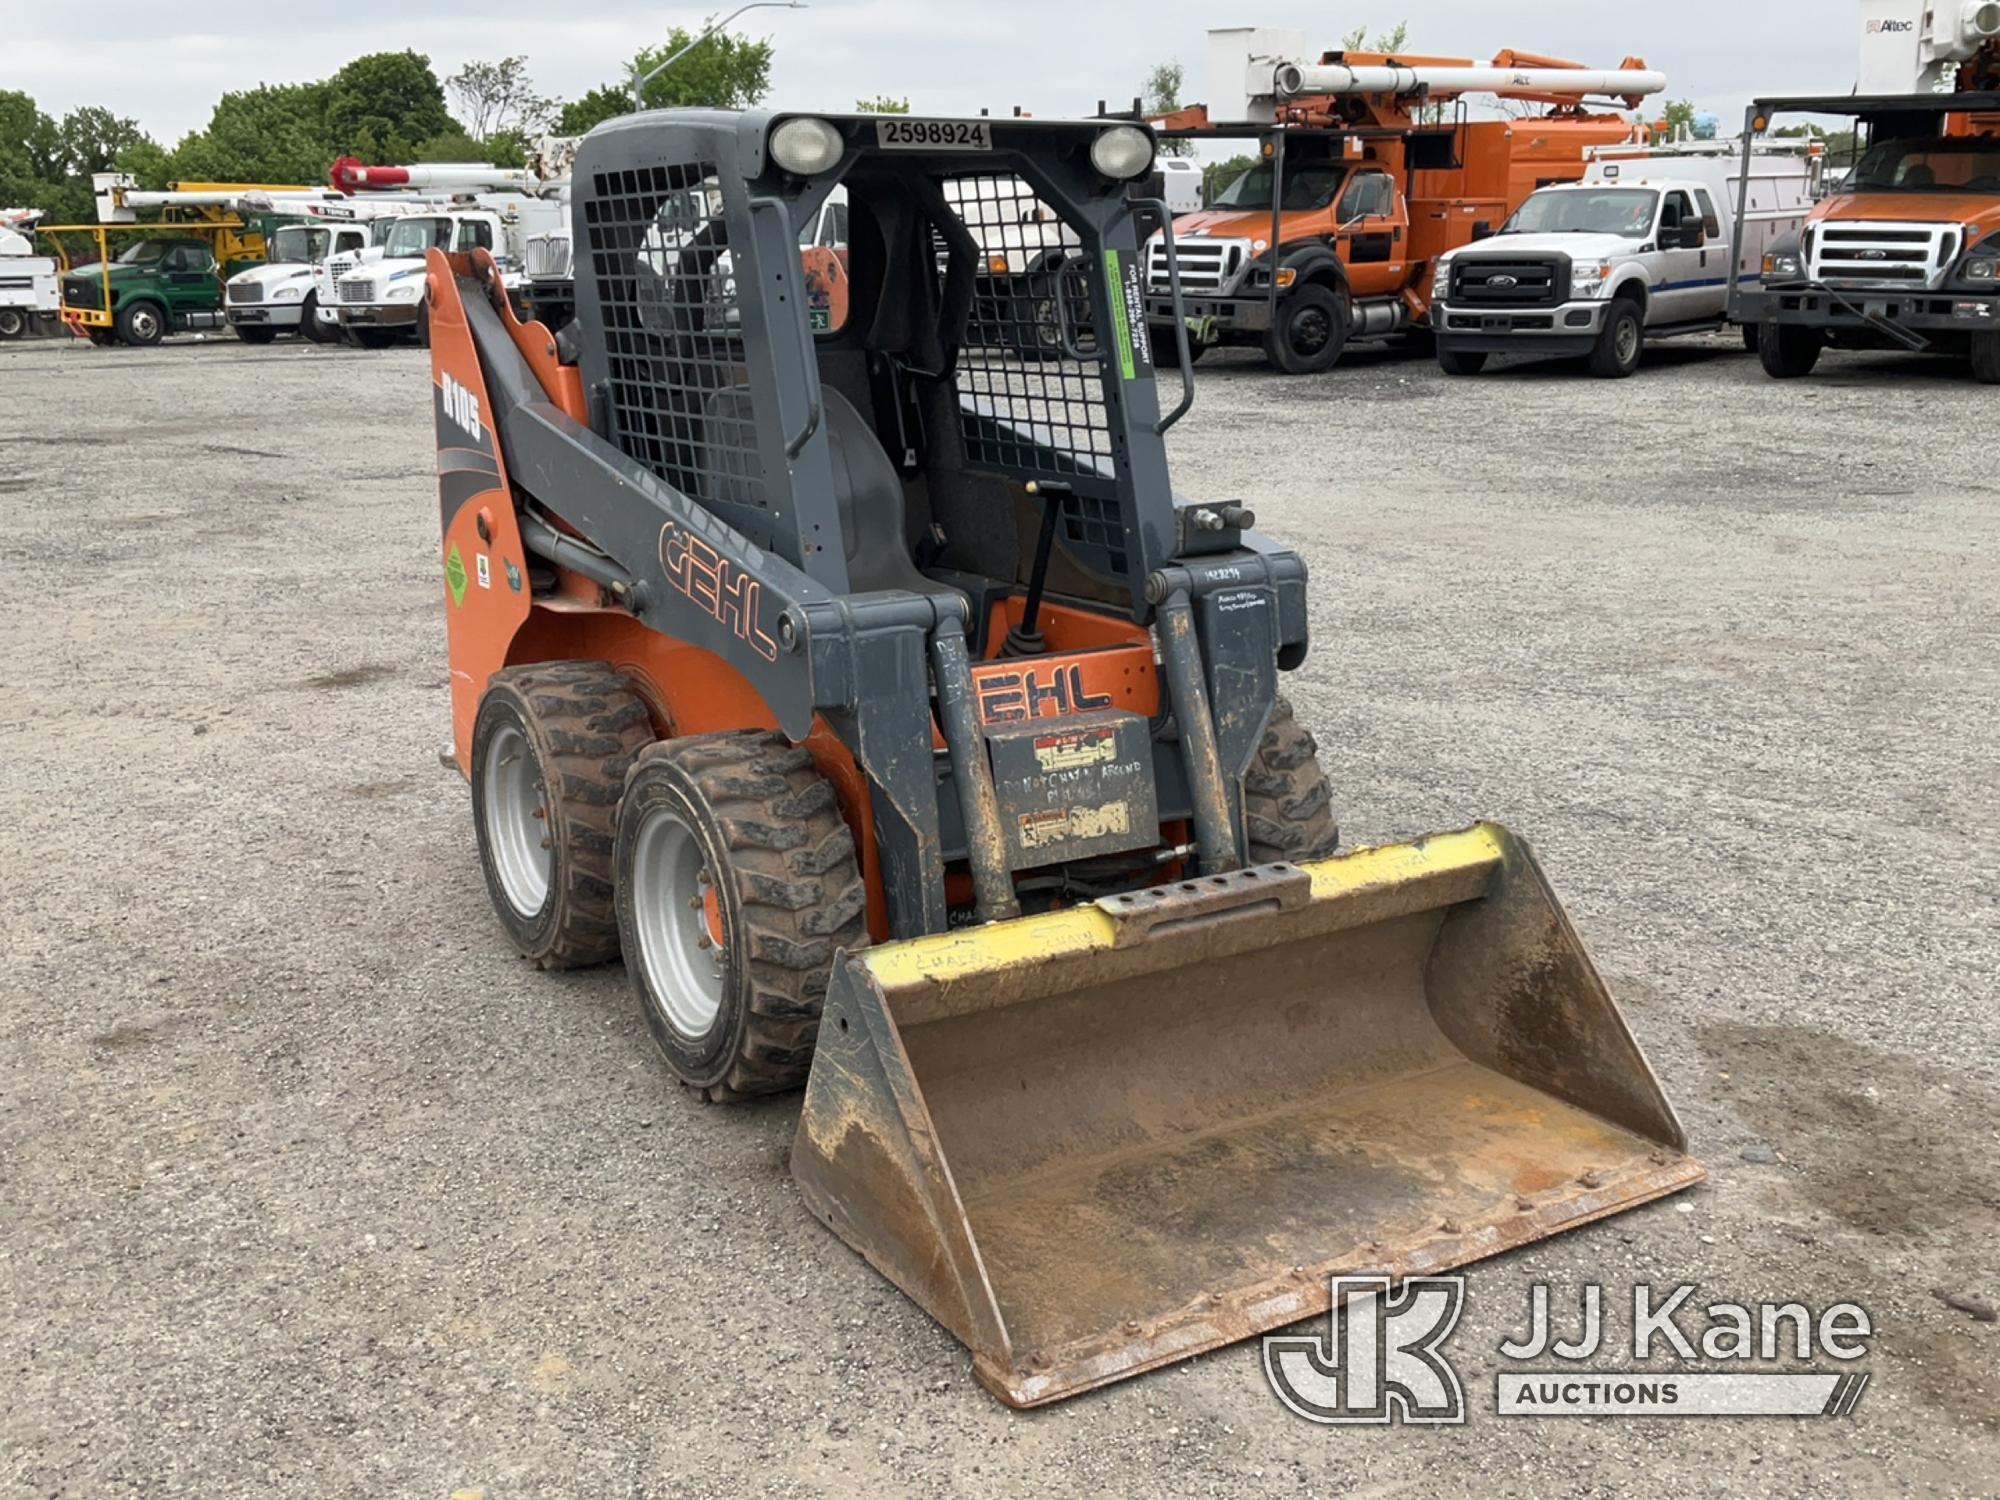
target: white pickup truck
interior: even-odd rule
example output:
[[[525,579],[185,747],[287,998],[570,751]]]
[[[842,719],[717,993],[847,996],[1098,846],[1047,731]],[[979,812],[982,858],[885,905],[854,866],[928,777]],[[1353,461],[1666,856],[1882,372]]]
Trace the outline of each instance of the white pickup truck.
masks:
[[[1476,375],[1494,353],[1587,357],[1593,374],[1616,379],[1636,372],[1645,344],[1671,337],[1716,331],[1726,324],[1737,159],[1725,145],[1699,155],[1647,151],[1598,159],[1581,182],[1547,186],[1531,194],[1497,234],[1442,256],[1435,269],[1430,321],[1439,364],[1448,375]],[[1776,237],[1794,231],[1810,208],[1818,159],[1781,151],[1753,158],[1752,194],[1738,270],[1751,281],[1759,277],[1764,248]]]

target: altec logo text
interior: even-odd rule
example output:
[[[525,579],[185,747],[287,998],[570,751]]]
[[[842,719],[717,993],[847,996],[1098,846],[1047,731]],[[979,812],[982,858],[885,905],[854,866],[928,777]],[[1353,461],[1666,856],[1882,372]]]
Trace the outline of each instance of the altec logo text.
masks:
[[[1696,1326],[1695,1286],[1679,1285],[1663,1295],[1645,1283],[1632,1288],[1629,1358],[1668,1362],[1646,1370],[1582,1370],[1560,1366],[1593,1358],[1606,1348],[1603,1289],[1592,1283],[1581,1288],[1574,1337],[1559,1337],[1547,1285],[1530,1287],[1528,1331],[1497,1346],[1505,1361],[1557,1361],[1556,1367],[1503,1370],[1496,1375],[1495,1410],[1501,1415],[1754,1415],[1841,1416],[1853,1412],[1870,1378],[1865,1371],[1814,1368],[1806,1363],[1823,1358],[1847,1364],[1865,1356],[1874,1333],[1868,1313],[1844,1301],[1815,1314],[1804,1303],[1707,1303]],[[1264,1370],[1274,1391],[1289,1410],[1315,1423],[1463,1424],[1468,1408],[1459,1376],[1442,1348],[1459,1322],[1465,1295],[1463,1277],[1411,1277],[1395,1285],[1381,1275],[1331,1278],[1332,1311],[1326,1335],[1275,1335],[1264,1340]],[[1698,1360],[1727,1368],[1690,1370],[1679,1364]]]
[[[1915,23],[1909,20],[1893,19],[1869,19],[1865,25],[1865,31],[1869,34],[1893,34],[1908,33],[1915,30]]]

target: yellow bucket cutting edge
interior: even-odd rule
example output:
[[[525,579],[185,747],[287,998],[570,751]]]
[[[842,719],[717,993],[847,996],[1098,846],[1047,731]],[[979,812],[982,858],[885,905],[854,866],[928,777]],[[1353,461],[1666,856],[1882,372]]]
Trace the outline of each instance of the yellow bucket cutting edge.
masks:
[[[1679,1122],[1527,846],[1494,825],[1299,866],[1269,865],[1102,900],[1091,905],[842,955],[832,975],[792,1165],[812,1211],[973,1350],[980,1380],[1015,1407],[1049,1402],[1325,1311],[1334,1273],[1436,1273],[1634,1206],[1700,1180]]]

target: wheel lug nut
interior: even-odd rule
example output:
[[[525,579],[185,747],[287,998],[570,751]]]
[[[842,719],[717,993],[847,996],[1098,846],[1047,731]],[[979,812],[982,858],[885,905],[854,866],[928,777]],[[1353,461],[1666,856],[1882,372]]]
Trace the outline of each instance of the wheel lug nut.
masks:
[[[531,816],[536,820],[546,821],[547,816],[547,812],[545,807],[537,807]]]
[[[697,945],[699,949],[707,949],[712,946],[711,939],[704,933],[697,937]]]
[[[690,909],[699,910],[703,907],[704,903],[701,897],[690,897],[687,904]]]
[[[552,839],[548,837],[544,837],[540,842],[540,847],[545,850],[552,848]]]

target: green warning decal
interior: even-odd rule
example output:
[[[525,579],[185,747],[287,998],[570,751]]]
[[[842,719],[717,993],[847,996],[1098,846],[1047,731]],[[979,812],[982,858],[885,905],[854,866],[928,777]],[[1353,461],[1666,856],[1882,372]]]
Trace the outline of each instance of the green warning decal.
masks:
[[[445,570],[446,581],[455,607],[462,606],[468,585],[468,576],[458,545],[454,542],[451,547],[446,561]]]
[[[1107,249],[1103,252],[1114,336],[1121,375],[1127,381],[1152,375],[1154,371],[1139,260],[1125,258],[1118,250]]]

